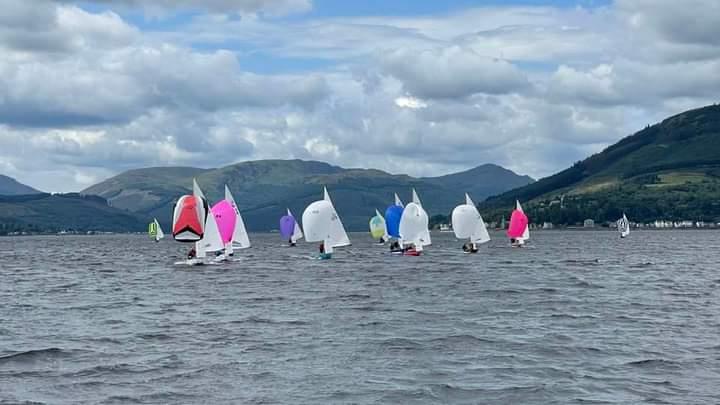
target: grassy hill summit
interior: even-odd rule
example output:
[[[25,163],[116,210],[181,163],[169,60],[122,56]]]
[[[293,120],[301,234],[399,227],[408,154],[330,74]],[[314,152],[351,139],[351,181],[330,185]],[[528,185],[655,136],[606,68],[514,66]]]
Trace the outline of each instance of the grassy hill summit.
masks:
[[[578,223],[587,218],[597,222],[614,221],[625,212],[632,220],[646,222],[660,219],[720,221],[720,105],[716,104],[683,112],[631,135],[558,173],[535,182],[489,198],[480,205],[481,212],[494,220],[507,216],[516,198],[521,201],[532,221],[536,223],[549,222],[564,224]]]

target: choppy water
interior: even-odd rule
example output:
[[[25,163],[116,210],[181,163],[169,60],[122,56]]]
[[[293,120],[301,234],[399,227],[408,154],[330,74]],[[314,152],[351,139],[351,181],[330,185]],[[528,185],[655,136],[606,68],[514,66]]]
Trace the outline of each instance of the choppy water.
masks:
[[[437,234],[425,257],[393,257],[362,234],[351,235],[354,246],[338,250],[333,261],[309,260],[316,246],[302,242],[296,249],[280,248],[278,235],[252,235],[254,248],[240,253],[241,261],[225,265],[189,268],[172,266],[188,247],[168,240],[155,244],[140,236],[80,236],[0,238],[0,401],[50,403],[500,403],[720,403],[720,231],[638,232],[621,242],[614,232],[536,231],[531,249],[510,249],[500,234],[477,255],[462,254],[451,234]]]

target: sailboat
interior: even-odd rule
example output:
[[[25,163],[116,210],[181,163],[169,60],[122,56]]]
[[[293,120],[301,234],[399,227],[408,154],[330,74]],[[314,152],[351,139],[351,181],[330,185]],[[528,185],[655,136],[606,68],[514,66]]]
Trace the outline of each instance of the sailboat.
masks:
[[[232,236],[231,244],[226,249],[228,256],[233,256],[234,249],[246,249],[251,247],[248,233],[238,207],[234,198],[227,185],[225,185],[225,200],[229,202],[233,209],[235,214],[235,227]]]
[[[207,199],[197,183],[193,178],[193,194],[181,197],[175,207],[173,226],[173,237],[179,241],[195,243],[194,251],[188,255],[188,259],[180,264],[197,265],[205,263],[208,252],[222,251],[224,247],[215,217],[208,207]]]
[[[476,253],[478,249],[477,245],[485,243],[490,241],[490,237],[483,220],[475,205],[467,193],[465,195],[465,203],[455,207],[452,213],[452,225],[453,231],[458,239],[462,239],[469,238],[469,243],[463,246],[463,250],[467,253]]]
[[[288,207],[287,214],[280,219],[280,232],[283,239],[288,241],[290,246],[295,246],[296,242],[303,237],[303,233],[300,227],[295,218],[291,212]]]
[[[617,221],[617,227],[621,238],[624,238],[630,235],[630,224],[624,212],[622,218]]]
[[[511,240],[512,246],[515,247],[522,247],[529,238],[529,221],[522,208],[519,202],[516,199],[516,208],[512,212],[508,229],[507,234]]]
[[[333,205],[326,187],[324,189],[323,199],[311,203],[304,211],[302,217],[302,222],[305,232],[305,239],[309,242],[322,242],[319,259],[330,259],[335,248],[350,245],[350,241],[342,223]]]
[[[372,217],[369,222],[370,232],[373,239],[380,241],[377,243],[382,244],[389,239],[385,220],[378,210],[376,208],[375,212],[375,216]]]
[[[164,238],[164,233],[159,223],[155,217],[152,222],[148,225],[148,234],[155,242],[159,242],[160,240]]]
[[[404,255],[420,255],[424,247],[432,244],[428,227],[429,223],[428,215],[423,208],[419,197],[413,188],[412,193],[413,197],[412,201],[406,205],[403,211],[399,226],[400,239],[401,245],[408,244],[413,247],[404,251]]]
[[[236,215],[234,207],[229,201],[224,199],[215,204],[210,210],[215,218],[224,248],[224,253],[216,258],[216,260],[227,260],[230,255],[232,255],[232,240],[236,225]]]

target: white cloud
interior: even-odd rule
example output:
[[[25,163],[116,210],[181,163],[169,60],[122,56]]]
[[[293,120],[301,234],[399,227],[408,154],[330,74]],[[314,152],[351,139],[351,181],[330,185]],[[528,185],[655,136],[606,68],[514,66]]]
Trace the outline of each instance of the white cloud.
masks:
[[[319,159],[346,166],[371,167],[417,175],[432,175],[492,162],[535,177],[550,174],[667,115],[716,101],[720,91],[720,53],[714,0],[679,9],[674,2],[619,1],[603,8],[485,7],[426,17],[358,17],[276,20],[261,15],[303,12],[312,6],[308,0],[198,1],[97,0],[114,11],[89,12],[70,2],[7,0],[0,12],[0,171],[47,191],[76,190],[121,170],[152,165],[217,166],[248,159],[273,158]],[[163,31],[143,31],[120,16],[133,7],[170,14],[183,10],[201,11],[190,23]],[[284,74],[255,74],[244,68],[257,51],[269,57],[269,63],[287,64]],[[291,68],[295,58],[325,61],[316,68]],[[215,14],[242,14],[241,18]]]

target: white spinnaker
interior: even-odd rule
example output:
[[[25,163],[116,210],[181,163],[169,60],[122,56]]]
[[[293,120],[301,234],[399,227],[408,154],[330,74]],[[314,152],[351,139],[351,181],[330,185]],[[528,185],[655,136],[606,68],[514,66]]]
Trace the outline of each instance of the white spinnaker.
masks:
[[[463,239],[468,238],[472,243],[480,244],[488,242],[490,237],[485,224],[475,205],[466,193],[466,203],[458,206],[452,211],[452,224],[454,233],[458,239]]]
[[[625,214],[626,213],[623,213],[623,217],[618,222],[618,229],[621,235],[621,237],[627,237],[630,233],[630,229],[629,222]]]
[[[431,244],[428,228],[429,219],[426,212],[418,204],[411,202],[405,206],[399,225],[399,231],[401,238],[401,243],[412,243],[417,249],[421,250],[423,246],[427,246]]]
[[[236,216],[236,223],[232,238],[232,245],[230,251],[234,247],[241,249],[249,248],[251,245],[247,231],[241,214],[232,194],[229,189],[227,185],[225,187],[225,199],[230,202],[235,212]]]
[[[214,216],[210,211],[206,218],[203,237],[204,238],[196,242],[196,252],[197,258],[202,258],[206,257],[206,252],[212,252],[224,249],[224,245]],[[201,201],[206,201],[205,196],[195,179],[193,179],[193,193],[196,197],[200,197]]]

